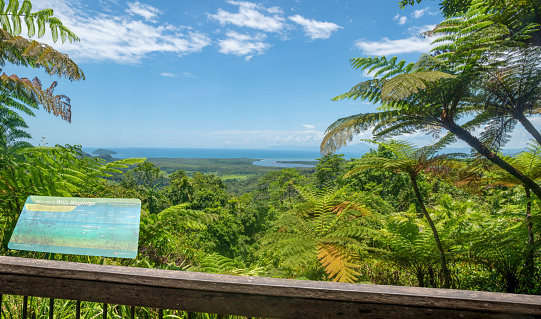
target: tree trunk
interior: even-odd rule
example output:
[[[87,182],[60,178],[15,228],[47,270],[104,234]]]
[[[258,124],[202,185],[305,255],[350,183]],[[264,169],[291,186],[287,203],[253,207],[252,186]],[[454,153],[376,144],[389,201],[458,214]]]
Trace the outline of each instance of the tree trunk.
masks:
[[[534,243],[533,226],[531,218],[531,206],[530,197],[531,199],[530,190],[528,187],[524,187],[525,189],[527,202],[526,211],[526,220],[528,235],[528,247],[525,264],[526,278],[526,288],[528,293],[532,293],[534,286],[534,274],[535,270],[534,265]]]
[[[433,221],[430,216],[423,202],[422,197],[417,184],[416,177],[416,173],[409,173],[410,178],[413,186],[414,192],[419,203],[421,209],[431,228],[438,249],[440,254],[441,264],[443,275],[443,288],[450,288],[451,284],[451,279],[450,272],[447,266],[444,249],[443,248],[436,228]]]
[[[517,113],[519,114],[514,114],[514,116],[522,125],[534,138],[537,142],[537,143],[541,145],[541,134],[526,117],[522,112]]]
[[[426,287],[424,278],[425,276],[424,272],[423,272],[422,268],[418,268],[416,272],[416,275],[418,282],[419,287]]]
[[[505,279],[506,287],[506,292],[509,293],[517,293],[518,281],[517,277],[514,273],[508,272],[506,275]]]
[[[482,155],[495,164],[519,180],[527,187],[541,200],[541,187],[534,181],[522,173],[517,169],[505,161],[494,153],[476,137],[471,134],[471,133],[455,123],[446,123],[448,130],[476,150]]]

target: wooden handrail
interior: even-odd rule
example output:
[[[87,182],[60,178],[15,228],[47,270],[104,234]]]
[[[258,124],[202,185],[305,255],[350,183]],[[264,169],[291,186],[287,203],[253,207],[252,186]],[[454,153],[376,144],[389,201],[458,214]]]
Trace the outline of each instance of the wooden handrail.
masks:
[[[424,317],[441,318],[541,318],[541,296],[427,288],[322,282],[256,277],[233,276],[190,272],[88,264],[0,256],[0,294],[8,294],[88,301],[188,311],[272,318],[418,318]]]

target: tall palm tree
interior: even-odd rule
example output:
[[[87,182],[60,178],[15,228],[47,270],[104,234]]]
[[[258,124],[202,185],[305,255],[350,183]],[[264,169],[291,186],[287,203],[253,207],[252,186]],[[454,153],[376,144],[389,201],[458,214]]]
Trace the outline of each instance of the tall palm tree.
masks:
[[[364,217],[370,214],[368,210],[354,203],[340,199],[340,193],[334,188],[327,188],[315,190],[306,188],[296,187],[297,192],[307,201],[283,213],[274,224],[278,231],[264,237],[262,241],[264,250],[280,251],[285,258],[285,263],[294,266],[308,264],[317,259],[320,265],[325,271],[330,279],[341,282],[355,282],[358,275],[357,269],[360,261],[359,253],[362,247],[359,237],[367,233],[378,234],[363,225]]]
[[[417,148],[411,143],[403,141],[393,140],[386,142],[377,142],[365,140],[382,146],[392,152],[396,158],[392,159],[384,157],[366,157],[357,160],[354,167],[344,175],[344,179],[367,169],[376,168],[383,169],[394,172],[404,172],[408,174],[417,200],[420,208],[430,227],[433,234],[436,245],[440,255],[441,265],[444,280],[443,285],[446,288],[451,287],[451,278],[446,259],[446,255],[437,229],[426,207],[419,188],[417,180],[420,173],[430,171],[440,171],[443,167],[455,154],[446,154],[436,155],[441,148],[435,147],[425,147]]]

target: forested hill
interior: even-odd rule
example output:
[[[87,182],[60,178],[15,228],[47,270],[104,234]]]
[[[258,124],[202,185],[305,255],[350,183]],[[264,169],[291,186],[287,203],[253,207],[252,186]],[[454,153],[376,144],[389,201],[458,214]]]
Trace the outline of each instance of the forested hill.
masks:
[[[118,153],[116,152],[111,150],[103,149],[99,149],[94,151],[91,153],[94,155],[100,156],[98,155],[113,155]]]

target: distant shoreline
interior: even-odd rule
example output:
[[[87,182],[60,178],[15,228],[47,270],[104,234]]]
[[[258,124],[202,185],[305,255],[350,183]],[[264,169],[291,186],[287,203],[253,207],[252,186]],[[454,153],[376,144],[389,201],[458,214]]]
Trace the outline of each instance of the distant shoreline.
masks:
[[[310,168],[315,167],[318,161],[293,161],[269,159],[240,158],[154,158],[148,157],[147,161],[155,163],[174,162],[182,162],[205,161],[212,161],[217,164],[222,163],[229,163],[237,161],[248,162],[252,165],[265,167],[282,168]]]
[[[162,148],[140,147],[109,147],[106,149],[116,153],[113,157],[118,159],[133,158],[147,158],[192,159],[253,159],[260,162],[265,160],[264,165],[271,161],[279,167],[285,164],[312,165],[317,162],[317,159],[322,157],[318,150],[309,150],[301,149],[297,150],[291,149],[226,149],[200,148]],[[336,153],[344,155],[343,159],[359,158],[369,151],[359,148],[356,152],[351,152],[340,150]],[[442,150],[446,153],[469,153],[471,148],[450,148]],[[507,155],[513,155],[523,150],[519,149],[505,149],[501,151]],[[104,149],[101,147],[84,147],[83,151],[91,155],[95,150]]]
[[[145,157],[148,158],[243,158],[262,159],[273,159],[283,161],[313,161],[321,156],[318,151],[296,150],[253,149],[214,149],[180,148],[107,148],[116,152],[115,158]],[[100,148],[83,148],[84,152],[91,153]]]

